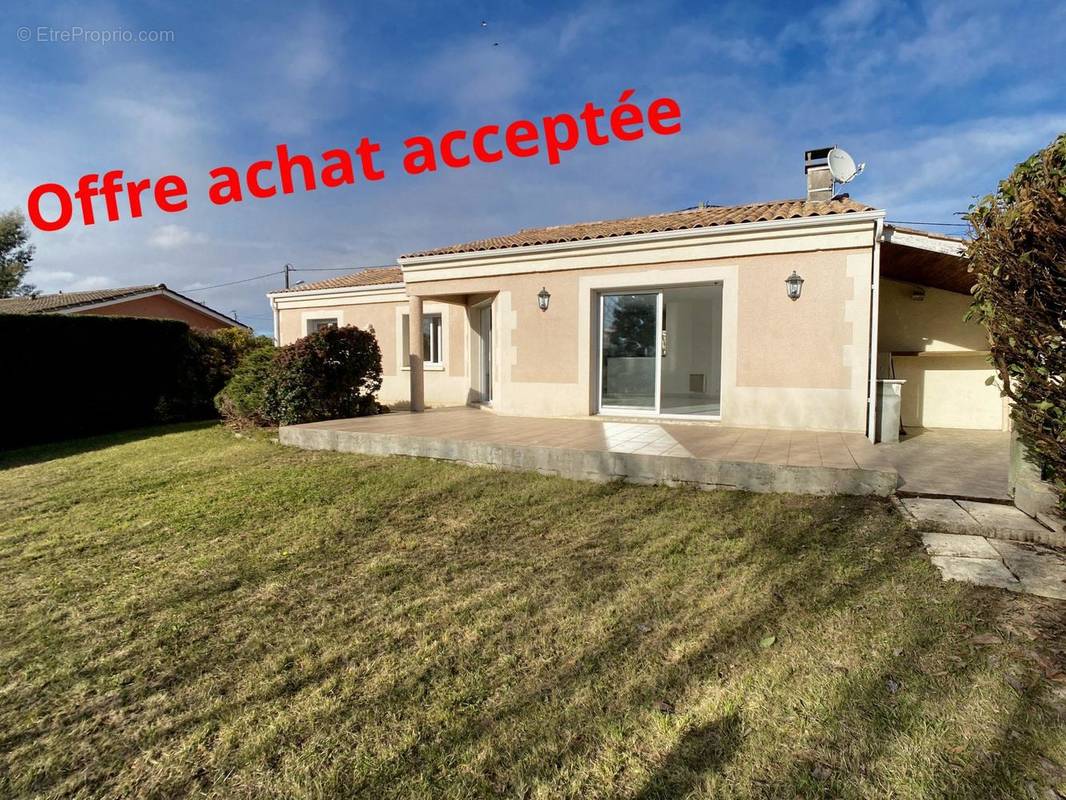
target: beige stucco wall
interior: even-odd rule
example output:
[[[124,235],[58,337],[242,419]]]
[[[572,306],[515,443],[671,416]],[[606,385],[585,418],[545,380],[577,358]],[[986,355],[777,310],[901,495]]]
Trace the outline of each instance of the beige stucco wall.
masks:
[[[402,323],[407,294],[424,298],[424,313],[441,312],[446,330],[443,366],[425,373],[425,396],[428,406],[460,405],[476,399],[480,368],[473,306],[490,297],[493,316],[493,407],[498,413],[537,416],[583,416],[596,412],[598,396],[598,296],[606,291],[720,283],[722,287],[721,420],[726,425],[855,431],[865,431],[869,371],[870,280],[873,263],[874,219],[850,218],[780,226],[680,233],[676,241],[616,240],[544,250],[530,249],[403,263],[406,286],[390,290],[361,289],[346,295],[287,297],[279,302],[279,336],[283,345],[304,334],[307,319],[335,315],[342,324],[374,325],[386,361],[382,401],[393,404],[408,400],[408,374],[402,367]],[[784,281],[794,269],[806,279],[799,301],[788,300]],[[540,311],[536,296],[543,286],[552,294],[549,311]]]
[[[878,346],[881,352],[956,351],[988,351],[988,341],[983,327],[973,322],[965,322],[964,318],[972,300],[971,296],[924,286],[925,299],[917,302],[911,298],[917,284],[884,279],[880,281]]]
[[[722,423],[734,425],[864,431],[867,379],[870,249],[855,249],[697,260],[420,282],[408,289],[426,297],[494,295],[495,334],[494,407],[503,414],[583,416],[595,412],[597,374],[595,329],[597,293],[605,290],[719,282],[723,284]],[[787,298],[784,281],[794,268],[807,279],[802,298],[794,302]],[[543,286],[552,294],[548,312],[540,311],[536,295]],[[434,402],[427,383],[427,402]]]
[[[919,357],[896,357],[895,362],[896,377],[906,381],[902,391],[901,417],[904,425],[932,428],[945,428],[1005,430],[1007,422],[1005,403],[996,386],[985,385],[987,378],[994,374],[983,355],[934,355]]]
[[[307,334],[307,322],[312,319],[337,318],[339,326],[351,325],[363,329],[373,328],[383,355],[383,376],[389,376],[397,374],[395,358],[390,358],[385,355],[395,352],[396,346],[394,321],[396,308],[406,307],[406,301],[358,305],[334,305],[326,304],[314,308],[282,309],[279,313],[280,344],[286,345]]]
[[[286,345],[306,334],[308,321],[313,319],[336,318],[340,326],[350,325],[364,329],[373,328],[382,353],[382,388],[378,399],[388,405],[403,407],[409,400],[409,370],[403,366],[402,341],[402,328],[404,317],[408,312],[408,301],[398,292],[394,298],[382,301],[374,294],[374,302],[359,302],[360,297],[322,298],[297,308],[281,308],[278,312],[279,344]],[[464,405],[468,400],[469,349],[467,343],[466,305],[431,301],[424,304],[424,314],[440,313],[445,332],[443,339],[443,363],[441,368],[426,367],[425,382],[427,402],[431,405]]]
[[[924,286],[925,299],[919,302],[911,298],[917,285],[883,279],[880,284],[879,319],[879,354],[893,353],[895,377],[906,381],[902,389],[902,419],[904,426],[1004,430],[1008,424],[1008,406],[996,384],[987,385],[986,380],[996,374],[987,360],[987,336],[981,325],[963,320],[971,301],[969,296]]]

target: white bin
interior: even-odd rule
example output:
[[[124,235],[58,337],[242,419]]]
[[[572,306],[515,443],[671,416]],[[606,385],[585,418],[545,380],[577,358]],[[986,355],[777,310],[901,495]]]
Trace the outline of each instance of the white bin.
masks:
[[[898,442],[900,429],[902,387],[906,380],[878,380],[878,385],[875,442]]]

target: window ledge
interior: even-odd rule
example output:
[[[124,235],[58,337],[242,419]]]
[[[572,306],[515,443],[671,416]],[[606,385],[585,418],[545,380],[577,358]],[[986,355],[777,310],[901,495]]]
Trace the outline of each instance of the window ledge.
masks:
[[[441,363],[427,363],[423,365],[423,371],[432,371],[443,372],[445,369],[445,365]],[[407,372],[411,371],[409,366],[402,366],[400,371]]]

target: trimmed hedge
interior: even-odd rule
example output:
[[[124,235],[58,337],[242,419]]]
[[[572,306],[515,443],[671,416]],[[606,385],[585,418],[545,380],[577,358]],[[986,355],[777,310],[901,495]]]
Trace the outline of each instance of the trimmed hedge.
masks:
[[[4,353],[0,359],[5,388],[0,393],[0,449],[168,422],[215,417],[213,397],[232,373],[232,348],[221,338],[193,331],[184,322],[123,317],[50,315],[0,315],[0,339]]]
[[[1058,494],[1061,508],[1066,511],[1066,278],[1066,134],[1061,134],[1048,146],[1020,164],[999,184],[998,191],[972,206],[966,218],[974,227],[974,237],[967,249],[976,280],[971,316],[985,326],[990,336],[992,358],[1005,395],[1012,400],[1011,415],[1019,437]]]
[[[215,405],[223,419],[235,427],[245,427],[266,426],[272,423],[269,417],[268,396],[272,385],[277,351],[272,348],[268,349],[264,348],[251,351],[242,359],[230,380],[215,398]]]

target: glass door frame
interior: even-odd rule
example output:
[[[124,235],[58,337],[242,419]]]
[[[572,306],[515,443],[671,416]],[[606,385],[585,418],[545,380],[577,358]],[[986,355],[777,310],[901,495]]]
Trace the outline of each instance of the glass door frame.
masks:
[[[480,317],[479,323],[481,343],[480,369],[481,375],[481,404],[491,405],[493,398],[493,371],[492,367],[493,353],[493,320],[492,305],[491,301],[479,307]]]
[[[655,417],[660,415],[661,391],[661,376],[662,318],[663,290],[656,288],[649,287],[630,290],[599,290],[597,299],[598,314],[596,327],[597,341],[596,349],[598,374],[597,387],[596,413],[617,416],[642,416]],[[654,408],[625,406],[611,406],[603,404],[603,374],[604,370],[603,343],[604,297],[619,295],[652,295],[656,296],[655,355]]]
[[[477,370],[471,367],[470,390],[477,393],[479,399],[470,401],[474,404],[491,407],[494,399],[494,378],[495,324],[493,309],[495,298],[490,298],[469,307],[468,325],[469,329],[469,359],[472,366],[476,360]],[[486,317],[489,325],[486,332]]]
[[[605,416],[628,417],[648,417],[684,421],[721,422],[724,397],[720,395],[718,415],[682,414],[661,413],[662,344],[664,303],[664,293],[669,288],[684,288],[689,285],[698,286],[725,283],[719,280],[702,283],[673,286],[597,289],[594,306],[597,311],[594,329],[596,364],[596,391],[595,414]],[[603,345],[604,297],[611,295],[635,295],[639,294],[656,294],[655,409],[604,405],[603,400]],[[719,364],[725,347],[724,330],[719,337]]]

